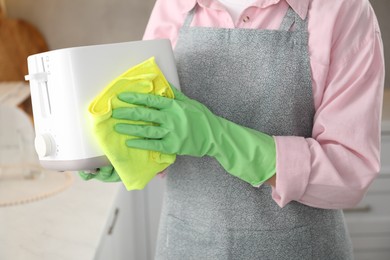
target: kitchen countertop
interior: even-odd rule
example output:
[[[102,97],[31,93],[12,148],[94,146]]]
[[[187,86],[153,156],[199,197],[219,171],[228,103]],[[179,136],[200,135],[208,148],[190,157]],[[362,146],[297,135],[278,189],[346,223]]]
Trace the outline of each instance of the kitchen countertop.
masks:
[[[104,183],[92,180],[87,182],[80,179],[77,173],[73,173],[73,184],[66,190],[54,196],[30,203],[6,207],[0,207],[0,260],[50,260],[54,259],[59,260],[81,259],[86,260],[93,259],[105,232],[116,197],[122,185],[118,183]]]

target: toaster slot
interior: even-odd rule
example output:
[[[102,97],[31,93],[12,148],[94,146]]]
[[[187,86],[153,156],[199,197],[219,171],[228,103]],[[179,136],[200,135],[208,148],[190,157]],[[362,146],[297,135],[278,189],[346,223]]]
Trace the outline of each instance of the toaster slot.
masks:
[[[45,68],[45,62],[43,57],[39,58],[41,59],[36,60],[36,68],[37,72],[25,76],[25,79],[30,81],[30,85],[32,90],[35,89],[36,92],[39,100],[39,105],[42,117],[47,117],[51,115],[52,110],[50,100],[48,81],[48,73]]]
[[[51,113],[51,108],[49,92],[48,85],[48,80],[47,73],[45,68],[45,64],[44,57],[41,57],[41,65],[42,71],[44,74],[45,75],[44,80],[38,82],[40,93],[41,91],[40,97],[42,97],[43,102],[43,106],[45,111],[43,112],[44,116],[49,116]]]
[[[51,113],[51,108],[50,99],[49,95],[48,86],[47,82],[40,82],[38,83],[39,87],[38,89],[39,93],[40,101],[41,112],[44,117],[46,117],[50,115]]]

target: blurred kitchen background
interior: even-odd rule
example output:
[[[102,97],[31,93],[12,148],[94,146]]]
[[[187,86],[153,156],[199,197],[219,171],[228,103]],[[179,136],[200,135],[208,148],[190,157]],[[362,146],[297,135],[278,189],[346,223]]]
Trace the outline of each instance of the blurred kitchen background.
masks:
[[[30,259],[81,259],[85,260],[126,259],[146,260],[153,259],[164,180],[159,178],[154,179],[144,191],[126,192],[121,184],[105,184],[97,182],[82,182],[75,173],[59,173],[41,172],[35,164],[37,159],[30,147],[34,136],[28,86],[23,80],[27,72],[26,61],[27,55],[48,50],[86,45],[140,40],[155,1],[150,0],[0,0],[0,147],[0,185],[0,260]],[[357,260],[369,259],[374,260],[390,259],[390,169],[390,82],[388,77],[386,81],[386,98],[383,116],[382,161],[382,173],[373,185],[366,197],[356,208],[345,210],[348,223],[353,240]],[[386,60],[390,65],[390,0],[370,0],[378,16],[384,42]]]

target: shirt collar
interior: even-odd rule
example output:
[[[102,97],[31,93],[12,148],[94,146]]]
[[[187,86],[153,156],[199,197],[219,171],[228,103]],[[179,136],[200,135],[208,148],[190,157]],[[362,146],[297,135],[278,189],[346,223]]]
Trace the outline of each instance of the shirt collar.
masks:
[[[308,12],[310,1],[311,0],[286,0],[287,2],[291,7],[303,20],[306,19],[307,14]]]
[[[221,9],[222,7],[222,5],[216,0],[187,0],[184,5],[183,12],[186,13],[193,9],[193,8],[197,3],[201,6],[203,7],[217,9]]]
[[[309,6],[310,0],[285,0],[291,7],[302,19],[306,18]],[[195,5],[197,2],[200,6],[209,7],[207,8],[214,7],[218,8],[221,6],[214,0],[186,0],[183,4],[183,12],[186,13],[190,11]],[[253,4],[255,6],[261,7],[263,8],[277,3],[282,0],[255,0]]]

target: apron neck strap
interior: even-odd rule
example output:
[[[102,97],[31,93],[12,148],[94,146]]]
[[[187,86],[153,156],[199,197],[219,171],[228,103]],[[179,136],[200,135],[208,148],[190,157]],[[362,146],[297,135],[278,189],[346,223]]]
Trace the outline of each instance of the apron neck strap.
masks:
[[[307,19],[303,20],[290,6],[288,9],[286,14],[282,22],[279,30],[285,31],[289,31],[294,24],[295,26],[295,30],[298,31],[307,31]]]
[[[195,4],[195,6],[189,11],[188,15],[187,15],[182,27],[186,28],[190,27],[190,25],[192,21],[195,14],[197,8],[197,4]]]

